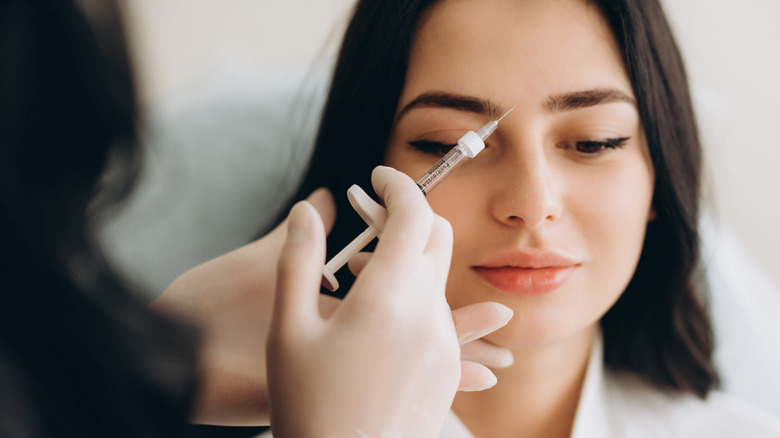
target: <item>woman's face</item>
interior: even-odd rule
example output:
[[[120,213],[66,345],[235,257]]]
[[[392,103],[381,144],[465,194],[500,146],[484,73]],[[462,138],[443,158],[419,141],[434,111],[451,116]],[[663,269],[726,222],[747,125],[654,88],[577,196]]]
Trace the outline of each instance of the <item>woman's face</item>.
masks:
[[[592,328],[623,291],[634,273],[642,247],[647,223],[651,218],[654,175],[630,84],[616,41],[597,7],[580,0],[444,0],[423,17],[411,50],[409,67],[385,159],[386,164],[418,178],[440,158],[442,153],[468,130],[476,130],[511,107],[515,107],[485,144],[487,148],[460,168],[427,197],[433,209],[451,223],[454,233],[454,250],[446,296],[453,309],[480,301],[499,301],[516,312],[508,326],[487,339],[510,349],[545,345]]]

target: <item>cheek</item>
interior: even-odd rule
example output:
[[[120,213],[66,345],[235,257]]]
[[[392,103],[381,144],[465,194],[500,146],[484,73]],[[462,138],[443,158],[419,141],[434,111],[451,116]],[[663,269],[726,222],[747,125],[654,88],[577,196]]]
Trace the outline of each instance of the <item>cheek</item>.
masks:
[[[484,197],[480,182],[468,182],[472,179],[463,173],[459,175],[452,175],[445,181],[437,187],[435,192],[431,193],[426,197],[434,212],[448,220],[454,228],[455,234],[460,229],[469,228],[475,220],[477,215],[477,210],[481,210],[478,204],[478,200]]]
[[[571,204],[569,211],[578,227],[578,234],[584,238],[588,247],[589,262],[593,267],[592,274],[599,278],[598,283],[611,287],[604,288],[619,295],[632,277],[642,249],[648,220],[650,215],[654,181],[652,171],[647,162],[639,157],[611,168],[603,169],[599,174],[574,185],[570,194]]]
[[[411,158],[411,154],[407,152],[403,151],[402,147],[391,142],[387,149],[383,160],[383,164],[405,173],[415,180],[418,172],[422,167],[418,161]]]
[[[452,174],[431,193],[426,197],[434,212],[448,221],[452,227],[454,240],[453,245],[453,261],[456,262],[463,254],[462,248],[469,248],[484,235],[493,231],[490,225],[490,220],[486,200],[490,197],[489,189],[490,181],[483,173],[473,171],[470,163],[465,163],[457,172]]]
[[[486,198],[484,177],[480,179],[470,178],[467,172],[451,176],[432,193],[427,198],[434,212],[447,220],[451,225],[453,232],[453,248],[451,264],[446,290],[447,302],[454,310],[475,302],[488,301],[496,301],[496,296],[484,295],[484,290],[467,286],[473,285],[471,275],[472,256],[485,242],[493,239],[494,230],[486,213],[486,206],[482,201]]]

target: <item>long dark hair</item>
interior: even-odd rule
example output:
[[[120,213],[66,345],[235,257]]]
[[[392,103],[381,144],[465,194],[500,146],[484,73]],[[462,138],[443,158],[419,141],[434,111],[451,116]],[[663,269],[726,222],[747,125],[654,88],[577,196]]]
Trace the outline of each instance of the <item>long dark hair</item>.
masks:
[[[598,0],[621,48],[627,71],[632,84],[656,175],[654,202],[657,218],[649,224],[643,252],[633,279],[619,300],[602,319],[605,342],[605,363],[613,369],[630,371],[643,377],[658,387],[689,391],[703,398],[719,382],[712,360],[714,339],[708,315],[702,303],[701,284],[696,283],[699,243],[697,224],[699,209],[701,150],[683,63],[670,28],[657,0]],[[370,169],[381,164],[405,78],[411,44],[419,18],[436,1],[430,0],[363,0],[358,3],[346,33],[337,62],[310,166],[302,184],[299,199],[320,186],[328,187],[335,195],[340,216],[328,240],[329,256],[346,244],[364,225],[348,204],[343,194],[353,182],[368,189]],[[351,282],[348,277],[339,279],[345,291]]]
[[[193,388],[197,335],[195,331],[147,310],[144,302],[134,295],[101,255],[94,235],[101,217],[129,191],[140,164],[136,139],[136,101],[117,3],[99,1],[102,29],[99,39],[84,14],[71,0],[6,0],[0,3],[0,215],[0,388],[0,434],[16,436],[184,436]]]

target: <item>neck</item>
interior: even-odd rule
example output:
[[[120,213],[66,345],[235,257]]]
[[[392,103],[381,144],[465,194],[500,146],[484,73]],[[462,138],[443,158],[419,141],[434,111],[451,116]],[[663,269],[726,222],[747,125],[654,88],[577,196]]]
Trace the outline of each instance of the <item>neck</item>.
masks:
[[[596,326],[554,344],[514,351],[515,363],[509,369],[494,370],[499,382],[493,389],[480,392],[459,392],[453,404],[453,410],[476,437],[491,437],[517,436],[521,432],[523,437],[537,437],[568,438],[571,434],[578,403],[596,330]]]

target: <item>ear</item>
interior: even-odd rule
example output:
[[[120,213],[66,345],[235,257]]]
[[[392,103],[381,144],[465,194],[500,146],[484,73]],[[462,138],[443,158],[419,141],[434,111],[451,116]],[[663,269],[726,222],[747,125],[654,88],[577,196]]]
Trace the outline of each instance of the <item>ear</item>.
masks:
[[[652,206],[648,214],[648,222],[651,222],[657,219],[657,212],[655,207],[653,206]]]

